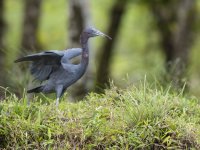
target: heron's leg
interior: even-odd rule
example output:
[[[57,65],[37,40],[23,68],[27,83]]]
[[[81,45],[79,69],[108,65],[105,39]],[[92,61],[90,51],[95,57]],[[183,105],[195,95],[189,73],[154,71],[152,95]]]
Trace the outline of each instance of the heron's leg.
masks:
[[[56,94],[57,96],[56,103],[57,108],[59,104],[59,100],[63,93],[63,87],[64,86],[60,85],[56,87]]]
[[[59,103],[59,98],[57,98],[56,101],[56,107],[58,107]]]

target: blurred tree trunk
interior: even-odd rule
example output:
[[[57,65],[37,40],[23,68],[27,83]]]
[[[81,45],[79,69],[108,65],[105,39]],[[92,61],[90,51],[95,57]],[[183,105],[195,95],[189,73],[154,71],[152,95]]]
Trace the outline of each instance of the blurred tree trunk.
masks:
[[[22,37],[21,46],[23,50],[32,50],[41,49],[41,46],[39,42],[38,43],[37,32],[38,34],[39,21],[41,10],[41,6],[42,0],[25,0],[24,20],[23,27],[23,32]]]
[[[108,84],[109,86],[110,67],[113,53],[113,48],[116,41],[117,37],[119,33],[120,25],[122,21],[123,15],[125,14],[126,6],[128,2],[128,0],[116,0],[111,10],[110,15],[110,23],[108,26],[108,30],[107,34],[111,37],[112,37],[112,40],[105,40],[105,42],[101,49],[102,53],[100,56],[99,65],[98,69],[97,67],[97,72],[96,87],[95,87],[97,92],[102,92],[102,88],[103,90]]]
[[[78,48],[76,47],[81,47],[80,42],[80,35],[84,28],[89,25],[90,21],[90,9],[89,0],[69,0],[69,5],[68,28],[68,37],[69,45],[70,49],[72,47]],[[78,82],[74,85],[70,92],[71,96],[71,98],[82,98],[87,92],[87,83],[89,79],[90,68],[91,68],[89,64],[89,66],[86,75]]]
[[[150,5],[150,9],[154,15],[157,26],[160,33],[161,41],[161,45],[164,53],[166,57],[166,68],[169,74],[169,77],[173,82],[176,87],[181,87],[183,84],[182,80],[185,74],[186,68],[187,68],[190,49],[193,43],[193,27],[195,20],[195,10],[196,10],[195,6],[196,0],[167,0],[169,1],[162,0],[158,2],[157,0],[151,0],[153,1],[149,1],[146,3]]]
[[[4,37],[4,33],[6,26],[5,28],[4,13],[5,2],[4,0],[0,0],[0,86],[4,86],[6,85],[6,81],[5,78],[7,77],[6,75],[5,62],[6,64],[5,59],[5,50]]]

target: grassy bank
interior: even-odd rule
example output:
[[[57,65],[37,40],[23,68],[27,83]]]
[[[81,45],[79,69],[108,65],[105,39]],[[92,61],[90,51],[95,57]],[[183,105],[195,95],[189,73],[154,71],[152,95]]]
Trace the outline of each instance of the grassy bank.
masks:
[[[90,93],[83,101],[76,103],[70,103],[63,99],[60,104],[58,109],[55,108],[54,100],[47,99],[43,101],[36,97],[32,101],[29,106],[27,103],[27,98],[18,99],[13,95],[7,97],[4,101],[0,103],[0,148],[13,149],[34,149],[32,148],[41,149],[58,149],[56,148],[65,149],[79,148],[82,149],[102,149],[106,148],[121,149],[171,149],[187,149],[191,148],[200,149],[200,105],[198,99],[191,97],[185,98],[181,93],[177,94],[160,88],[151,87],[147,84],[137,88],[133,86],[126,89],[118,89],[114,86],[111,90],[107,90],[105,94],[100,94]]]

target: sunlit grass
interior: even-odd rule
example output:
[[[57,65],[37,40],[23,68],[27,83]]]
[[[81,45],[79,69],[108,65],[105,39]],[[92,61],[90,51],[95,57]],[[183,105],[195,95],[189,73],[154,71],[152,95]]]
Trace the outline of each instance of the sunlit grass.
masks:
[[[126,89],[119,89],[114,86],[110,90],[106,90],[105,94],[100,94],[90,93],[83,101],[76,103],[68,103],[65,98],[62,99],[58,109],[55,106],[55,100],[46,98],[42,99],[36,97],[30,101],[29,106],[25,95],[20,99],[12,95],[8,96],[5,100],[0,103],[0,140],[1,138],[0,148],[19,149],[35,148],[39,149],[54,148],[70,149],[74,148],[89,149],[102,149],[106,148],[129,149],[138,148],[147,149],[158,148],[173,149],[200,148],[200,123],[200,107],[199,100],[195,98],[185,98],[181,93],[176,94],[169,88],[165,90],[158,86],[152,85],[145,82],[138,88],[131,86]]]

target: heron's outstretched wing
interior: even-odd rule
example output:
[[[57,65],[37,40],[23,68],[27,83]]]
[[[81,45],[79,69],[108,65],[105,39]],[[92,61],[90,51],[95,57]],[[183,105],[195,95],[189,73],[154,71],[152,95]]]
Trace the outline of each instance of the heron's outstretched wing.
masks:
[[[78,48],[72,48],[74,49],[63,50],[65,51],[52,50],[39,53],[25,56],[16,60],[15,62],[28,61],[32,61],[32,63],[30,69],[31,74],[35,77],[36,80],[43,81],[47,80],[52,72],[53,72],[61,66],[61,60],[64,56],[66,60],[69,64],[69,60],[75,57],[80,55],[82,51],[82,49]]]
[[[16,60],[15,59],[15,63],[25,61],[36,61],[44,59],[51,59],[51,58],[55,60],[60,59],[60,57],[64,56],[63,55],[59,53],[49,52],[51,51],[47,51],[39,53],[38,53],[25,56],[20,58]]]

